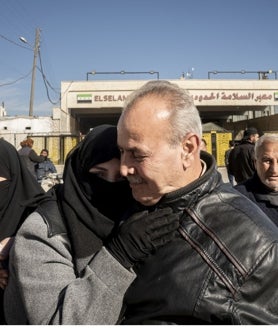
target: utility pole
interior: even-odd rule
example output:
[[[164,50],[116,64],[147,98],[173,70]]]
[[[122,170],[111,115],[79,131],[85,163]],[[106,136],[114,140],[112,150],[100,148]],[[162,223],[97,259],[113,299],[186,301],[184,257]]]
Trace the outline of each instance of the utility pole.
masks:
[[[31,117],[33,117],[33,112],[34,94],[35,85],[36,71],[36,67],[37,57],[39,49],[40,43],[40,29],[38,28],[36,28],[35,44],[33,49],[34,53],[33,63],[32,74],[31,89],[30,96],[29,115]]]

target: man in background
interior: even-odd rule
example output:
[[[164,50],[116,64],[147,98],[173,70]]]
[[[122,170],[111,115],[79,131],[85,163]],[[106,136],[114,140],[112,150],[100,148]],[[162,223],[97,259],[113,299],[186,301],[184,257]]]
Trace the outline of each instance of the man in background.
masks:
[[[226,168],[228,179],[231,185],[233,186],[234,184],[234,177],[232,173],[230,172],[229,167],[229,157],[230,153],[234,147],[235,144],[233,140],[230,140],[229,143],[229,149],[228,149],[225,151],[224,160]]]
[[[41,183],[43,178],[46,178],[49,174],[53,173],[57,173],[56,167],[48,156],[49,155],[49,151],[46,149],[42,149],[40,153],[40,156],[42,156],[44,160],[42,161],[44,162],[37,163],[35,167],[37,177],[37,181],[40,183]]]
[[[258,205],[277,226],[278,224],[278,135],[264,135],[259,138],[255,145],[255,163],[256,171],[252,178],[234,187]]]
[[[259,136],[257,129],[252,126],[244,131],[243,137],[239,145],[235,146],[233,150],[230,153],[228,161],[229,163],[228,165],[229,171],[235,178],[236,183],[240,183],[244,181],[253,176],[255,172],[254,158],[254,145],[257,140]]]

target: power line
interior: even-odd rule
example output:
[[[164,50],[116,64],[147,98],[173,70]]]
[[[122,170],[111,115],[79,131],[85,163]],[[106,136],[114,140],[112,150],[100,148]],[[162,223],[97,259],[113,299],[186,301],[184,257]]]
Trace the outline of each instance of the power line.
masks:
[[[59,95],[59,99],[56,102],[52,100],[51,99],[49,93],[49,88],[56,93],[60,95],[60,91],[59,93],[50,83],[47,79],[43,69],[42,61],[41,56],[40,48],[38,45],[38,53],[39,57],[40,67],[36,65],[28,74],[17,79],[13,81],[2,84],[0,84],[0,87],[8,85],[11,85],[23,79],[28,77],[34,70],[34,69],[38,69],[41,74],[46,91],[46,94],[48,99],[51,104],[56,105],[60,102],[61,98]],[[0,37],[9,42],[19,47],[26,49],[30,51],[35,51],[30,47],[28,47],[21,45],[21,44],[14,41],[1,34],[0,33]],[[29,43],[27,44],[30,46]]]
[[[14,84],[17,82],[26,78],[31,74],[32,70],[30,70],[30,72],[24,76],[21,77],[15,80],[5,83],[0,84],[0,87]]]
[[[42,76],[43,80],[46,90],[48,100],[54,105],[57,105],[59,103],[60,99],[60,96],[58,100],[58,101],[55,102],[50,99],[49,91],[48,86],[55,92],[57,93],[57,92],[51,85],[46,78],[43,70],[41,56],[40,49],[38,53],[39,56],[40,68],[39,70]]]
[[[36,15],[33,14],[32,9],[36,9],[37,6],[34,4],[30,9],[29,6],[28,1],[16,0],[10,0],[8,1],[0,1],[1,5],[1,21],[3,27],[7,26],[9,31],[10,35],[16,35],[20,34],[28,37],[33,35],[34,28],[40,24]]]
[[[24,46],[19,43],[14,42],[16,41],[11,40],[3,35],[1,34],[0,33],[0,37],[13,44],[17,46],[22,48],[27,49],[30,51],[32,51],[32,49],[28,47]]]

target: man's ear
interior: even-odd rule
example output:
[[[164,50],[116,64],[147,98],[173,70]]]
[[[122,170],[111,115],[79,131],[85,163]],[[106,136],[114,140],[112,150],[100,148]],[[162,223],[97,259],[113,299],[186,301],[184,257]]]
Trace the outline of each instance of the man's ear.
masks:
[[[195,134],[191,133],[193,134],[188,134],[183,138],[182,143],[182,157],[183,163],[185,168],[189,167],[193,160],[195,153],[198,151],[200,142],[198,137]]]

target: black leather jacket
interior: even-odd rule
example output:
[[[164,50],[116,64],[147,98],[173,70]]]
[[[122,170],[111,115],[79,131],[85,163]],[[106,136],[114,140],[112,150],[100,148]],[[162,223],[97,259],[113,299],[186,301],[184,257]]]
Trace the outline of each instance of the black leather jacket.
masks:
[[[254,152],[254,144],[248,140],[242,140],[241,144],[237,145],[231,151],[229,155],[228,161],[229,163],[228,167],[229,173],[234,176],[237,183],[243,182],[253,176],[255,172],[255,168],[254,161],[255,157]]]
[[[200,178],[186,187],[165,196],[157,206],[159,208],[171,206],[175,212],[180,212],[180,237],[160,249],[135,269],[138,276],[126,293],[123,310],[123,315],[119,323],[128,324],[278,324],[278,229],[256,205],[233,189],[230,184],[224,184],[219,173],[216,169],[214,159],[208,154],[202,154],[202,158],[206,163],[209,170]]]

